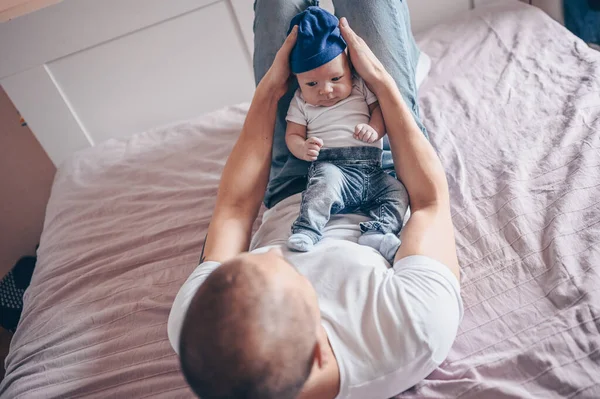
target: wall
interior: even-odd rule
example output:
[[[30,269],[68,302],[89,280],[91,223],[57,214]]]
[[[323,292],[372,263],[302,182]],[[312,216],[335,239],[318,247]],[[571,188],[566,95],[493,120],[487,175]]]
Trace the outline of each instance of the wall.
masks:
[[[564,25],[564,15],[563,4],[562,0],[533,0],[532,4],[540,8],[550,15],[554,19]]]
[[[408,4],[411,15],[411,20],[413,31],[418,32],[422,30],[444,21],[449,20],[459,15],[472,8],[472,0],[440,0],[434,1],[412,0],[408,0]]]
[[[17,111],[2,88],[0,86],[0,277],[5,275],[20,257],[27,254],[35,254],[35,247],[38,243],[42,228],[46,205],[49,195],[51,186],[56,169],[28,127],[22,127],[19,118]]]

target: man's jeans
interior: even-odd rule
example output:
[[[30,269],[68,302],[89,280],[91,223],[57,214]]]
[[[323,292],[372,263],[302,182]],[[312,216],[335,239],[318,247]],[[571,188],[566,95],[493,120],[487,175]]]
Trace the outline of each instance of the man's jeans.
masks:
[[[384,172],[381,166],[381,150],[375,147],[345,147],[321,150],[318,159],[310,165],[308,173],[308,185],[303,193],[300,214],[292,227],[292,233],[302,233],[310,237],[314,244],[321,240],[323,229],[333,214],[362,212],[369,215],[374,220],[360,223],[362,233],[375,232],[384,234],[391,233],[397,236],[401,230],[408,205],[408,194],[403,184],[395,178]]]
[[[405,0],[334,0],[335,12],[338,17],[346,17],[354,31],[362,37],[394,78],[398,87],[420,128],[426,133],[419,116],[415,72],[420,52],[417,47],[411,32],[408,8]],[[260,81],[271,65],[277,52],[283,43],[291,20],[298,13],[317,2],[310,0],[256,0],[254,6],[255,10],[254,31],[254,68],[256,84]],[[294,80],[287,93],[279,102],[275,128],[270,179],[265,198],[265,206],[271,207],[282,200],[305,189],[309,164],[294,157],[289,151],[285,142],[286,116],[290,102],[298,86]],[[392,160],[386,135],[384,139],[383,168],[391,172],[393,168]]]

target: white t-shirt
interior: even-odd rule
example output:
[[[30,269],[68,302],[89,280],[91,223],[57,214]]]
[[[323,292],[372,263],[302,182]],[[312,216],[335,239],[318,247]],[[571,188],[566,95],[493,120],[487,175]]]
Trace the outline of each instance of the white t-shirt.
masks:
[[[263,223],[253,239],[251,248],[258,252],[274,246],[280,246],[287,260],[311,281],[318,294],[323,323],[339,365],[341,379],[339,399],[387,399],[413,386],[432,372],[447,356],[457,333],[463,310],[458,281],[448,268],[436,261],[423,256],[413,256],[402,259],[392,268],[376,250],[356,244],[360,234],[358,223],[369,219],[364,215],[333,215],[324,230],[324,238],[308,253],[288,252],[285,244],[289,236],[291,223],[297,218],[300,207],[301,193],[282,201],[264,214]],[[206,278],[220,264],[207,261],[196,269],[179,291],[172,308],[168,324],[169,339],[174,349],[178,351],[180,330],[189,304],[198,288]]]
[[[362,79],[354,74],[352,90],[350,96],[332,106],[326,107],[312,105],[305,102],[300,89],[297,90],[290,104],[286,120],[302,125],[307,127],[307,138],[316,137],[322,139],[324,143],[323,148],[370,146],[382,148],[382,139],[370,144],[353,138],[356,125],[370,122],[369,106],[377,101],[376,97],[367,87]]]

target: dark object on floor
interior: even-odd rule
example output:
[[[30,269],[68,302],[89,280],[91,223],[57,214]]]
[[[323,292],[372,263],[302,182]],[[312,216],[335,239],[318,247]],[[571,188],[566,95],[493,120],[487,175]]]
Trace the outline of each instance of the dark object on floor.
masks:
[[[10,332],[14,332],[16,328],[20,318],[23,305],[23,295],[30,283],[37,258],[28,256],[20,259],[10,272],[0,281],[0,326]]]
[[[565,26],[576,35],[588,43],[600,44],[600,0],[565,0],[564,4]]]
[[[1,382],[5,374],[4,362],[9,350],[9,346],[11,341],[12,335],[8,332],[0,327],[0,380]]]

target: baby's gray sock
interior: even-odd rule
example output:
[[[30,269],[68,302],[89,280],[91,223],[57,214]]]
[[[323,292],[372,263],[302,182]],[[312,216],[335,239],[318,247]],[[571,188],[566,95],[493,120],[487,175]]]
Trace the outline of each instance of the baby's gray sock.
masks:
[[[307,252],[314,246],[312,239],[308,235],[301,233],[295,233],[289,237],[287,244],[289,249],[296,251],[303,252]]]
[[[358,242],[360,245],[364,245],[372,248],[378,251],[380,251],[380,247],[381,241],[384,235],[380,233],[375,233],[369,232],[363,234],[358,238]]]
[[[379,250],[382,255],[388,260],[390,264],[393,264],[394,258],[399,247],[401,243],[401,241],[395,234],[391,233],[386,233],[381,242],[380,250]]]
[[[393,259],[401,243],[400,239],[392,233],[383,234],[379,233],[365,233],[360,236],[358,240],[359,244],[371,247],[380,252],[383,257],[391,263],[393,262]]]

